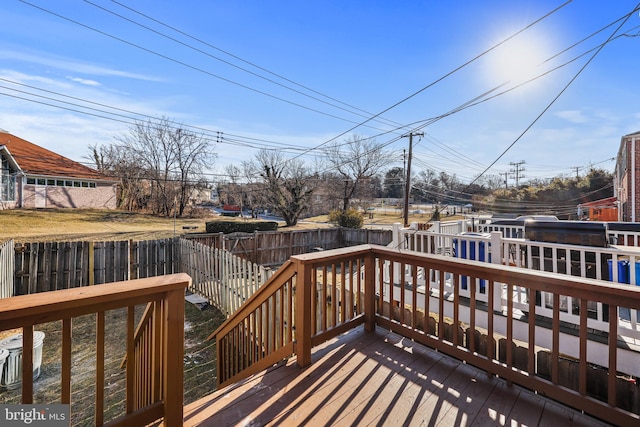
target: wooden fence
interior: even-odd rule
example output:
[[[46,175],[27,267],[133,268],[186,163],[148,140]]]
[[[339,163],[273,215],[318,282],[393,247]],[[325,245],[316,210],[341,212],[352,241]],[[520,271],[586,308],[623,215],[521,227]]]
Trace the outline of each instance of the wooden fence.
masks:
[[[393,232],[389,230],[365,229],[326,228],[324,229],[280,231],[226,234],[221,233],[199,234],[190,234],[182,237],[216,248],[226,250],[256,264],[272,267],[281,265],[292,256],[300,254],[363,244],[372,244],[386,246],[392,241]]]
[[[162,239],[150,241],[63,242],[23,243],[14,244],[15,260],[13,280],[14,295],[21,295],[134,279],[151,277],[175,273],[179,252],[178,239]]]
[[[187,272],[193,279],[191,290],[205,297],[213,305],[226,315],[232,313],[273,274],[269,267],[279,266],[293,255],[360,244],[370,244],[385,245],[392,241],[392,231],[385,230],[348,229],[322,229],[267,232],[227,235],[217,234],[186,235],[181,238],[146,241],[59,242],[9,244],[8,254],[14,251],[13,266],[8,268],[13,295],[21,295],[157,276],[179,272]]]
[[[0,298],[7,298],[13,296],[14,285],[14,278],[13,274],[14,270],[14,250],[13,252],[14,242],[12,239],[0,244]]]
[[[188,274],[192,279],[190,290],[206,298],[213,306],[217,308],[227,317],[236,310],[273,274],[272,270],[246,260],[227,251],[209,246],[192,240],[180,239],[181,251],[180,264],[180,271]]]

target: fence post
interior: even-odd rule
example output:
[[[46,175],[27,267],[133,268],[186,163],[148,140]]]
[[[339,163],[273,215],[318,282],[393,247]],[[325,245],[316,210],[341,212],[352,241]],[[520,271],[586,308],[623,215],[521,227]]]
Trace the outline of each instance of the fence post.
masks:
[[[403,240],[401,231],[403,226],[399,223],[394,223],[393,226],[392,233],[393,231],[392,238],[392,244],[394,249],[402,249]]]
[[[295,341],[294,350],[297,356],[297,362],[300,367],[305,367],[311,364],[311,294],[314,290],[311,289],[311,280],[312,268],[309,266],[296,261],[297,277],[295,291]]]
[[[184,376],[183,370],[184,346],[184,289],[168,292],[165,299],[167,307],[164,320],[165,324],[163,356],[164,365],[163,370],[164,388],[163,393],[164,397],[165,413],[164,421],[166,426],[181,426],[183,422],[183,406],[184,396],[183,392]]]

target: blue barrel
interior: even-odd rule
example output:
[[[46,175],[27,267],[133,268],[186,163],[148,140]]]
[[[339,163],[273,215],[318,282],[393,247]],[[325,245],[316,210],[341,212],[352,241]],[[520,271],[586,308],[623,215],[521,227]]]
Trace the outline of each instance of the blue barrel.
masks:
[[[630,264],[628,260],[618,260],[617,265],[617,276],[618,278],[617,283],[623,283],[630,284],[630,273],[629,264]],[[609,281],[613,281],[613,260],[609,259],[608,261],[609,277]],[[637,278],[638,269],[637,262],[636,265],[636,276]]]
[[[617,269],[618,279],[617,283],[621,283],[630,284],[630,262],[627,260],[619,260]],[[621,319],[629,321],[631,316],[629,308],[623,307],[619,308],[620,317]],[[636,262],[635,265],[636,285],[640,285],[640,262]],[[613,281],[612,260],[608,260],[609,274],[609,281]],[[637,321],[640,322],[640,310],[637,313]]]
[[[460,258],[484,262],[487,258],[484,241],[469,240],[468,243],[469,248],[467,253],[467,240],[463,239],[454,238],[453,241],[455,257]],[[490,233],[482,233],[464,232],[459,234],[459,236],[469,235],[485,237],[489,237]],[[480,293],[486,293],[486,279],[480,279]],[[461,276],[461,288],[465,290],[467,289],[467,276]],[[489,262],[490,260],[490,253],[489,255]]]

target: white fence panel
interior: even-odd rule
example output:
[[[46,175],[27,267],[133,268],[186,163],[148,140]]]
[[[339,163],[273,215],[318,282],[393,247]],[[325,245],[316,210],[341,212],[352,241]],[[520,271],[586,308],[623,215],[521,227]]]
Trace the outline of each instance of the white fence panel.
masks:
[[[14,272],[15,268],[14,247],[14,240],[8,240],[1,244],[0,245],[0,298],[8,298],[14,296]]]
[[[398,249],[415,251],[437,255],[452,256],[473,261],[499,263],[518,267],[607,281],[618,283],[622,286],[640,286],[640,248],[618,246],[606,248],[559,244],[503,238],[499,231],[488,234],[463,232],[456,235],[398,228],[394,231],[399,235],[393,240],[398,242]],[[634,309],[620,307],[618,314],[619,334],[625,339],[636,341],[640,345],[640,312]],[[486,281],[481,279],[463,276],[455,278],[448,275],[446,279],[445,289],[449,292],[453,292],[453,287],[456,282],[460,296],[469,297],[471,280],[475,281],[476,299],[487,302]],[[587,303],[588,315],[588,327],[594,330],[608,332],[608,307],[591,301]],[[579,325],[579,301],[563,295],[560,299],[560,320],[569,324]],[[534,294],[537,315],[551,318],[553,312],[553,294],[542,292]],[[529,309],[529,296],[524,290],[516,287],[512,296],[515,307],[526,315]],[[427,286],[427,280],[418,280],[417,286],[431,292],[439,288],[438,277],[431,277]],[[507,296],[504,290],[501,295],[496,295],[496,306],[506,306]],[[411,272],[405,272],[405,282],[412,286],[413,278]]]

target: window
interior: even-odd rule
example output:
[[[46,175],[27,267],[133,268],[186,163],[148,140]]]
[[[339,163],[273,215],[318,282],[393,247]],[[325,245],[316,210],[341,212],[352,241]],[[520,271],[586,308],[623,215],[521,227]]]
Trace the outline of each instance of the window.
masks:
[[[49,179],[43,178],[27,177],[26,183],[30,185],[42,185],[63,187],[90,188],[96,188],[98,185],[94,182],[84,181],[80,181],[57,179]],[[11,178],[15,183],[15,176]],[[4,162],[3,165],[3,172],[4,170]],[[15,188],[13,191],[15,192]]]
[[[3,158],[1,166],[2,168],[0,173],[1,177],[0,182],[0,201],[15,201],[15,177],[11,173],[8,160]]]

